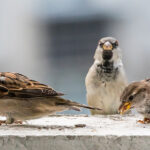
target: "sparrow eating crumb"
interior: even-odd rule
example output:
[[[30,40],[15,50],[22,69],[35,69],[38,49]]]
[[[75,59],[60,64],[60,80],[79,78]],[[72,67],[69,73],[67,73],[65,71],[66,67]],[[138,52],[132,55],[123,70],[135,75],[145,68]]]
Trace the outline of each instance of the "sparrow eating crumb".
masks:
[[[65,110],[72,109],[77,111],[81,110],[78,108],[82,107],[84,108],[91,109],[101,110],[101,109],[88,106],[67,100],[59,96],[65,95],[64,94],[57,92],[52,88],[51,87],[31,79],[23,75],[18,73],[2,72],[0,74],[0,115],[7,117],[6,121],[0,121],[0,124],[4,123],[9,124],[16,122],[17,123],[21,123],[21,121],[23,121],[43,117],[53,113],[60,112]]]
[[[146,79],[138,82],[134,82],[127,86],[123,92],[120,99],[122,103],[119,108],[119,112],[122,114],[128,110],[132,108],[134,108],[136,109],[138,113],[142,114],[144,116],[144,120],[140,120],[137,122],[144,123],[150,123],[150,79]]]
[[[85,81],[87,93],[87,101],[89,106],[98,107],[102,108],[102,111],[91,110],[91,114],[93,115],[98,114],[103,114],[105,115],[110,114],[114,114],[118,113],[118,109],[120,104],[120,96],[122,92],[127,85],[127,81],[125,76],[123,64],[122,65],[121,51],[118,42],[115,38],[111,37],[106,37],[99,40],[97,48],[94,57],[94,63],[89,70],[89,71],[87,75]]]

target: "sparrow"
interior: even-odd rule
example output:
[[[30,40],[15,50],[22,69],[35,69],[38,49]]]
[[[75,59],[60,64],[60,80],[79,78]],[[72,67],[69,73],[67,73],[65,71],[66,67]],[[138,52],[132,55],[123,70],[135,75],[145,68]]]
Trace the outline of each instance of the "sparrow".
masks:
[[[34,80],[28,78],[28,77],[18,73],[4,72],[0,72],[0,115],[6,117],[5,121],[0,120],[0,124],[4,123],[9,124],[11,124],[15,122],[18,123],[22,123],[22,121],[39,118],[42,117],[47,116],[54,113],[59,112],[66,110],[71,109],[78,111],[80,110],[79,108],[81,107],[89,109],[92,109],[101,110],[101,109],[88,106],[74,102],[60,97],[65,94],[63,94],[56,91],[51,87]]]
[[[146,79],[138,82],[134,82],[127,86],[124,90],[120,98],[121,102],[119,109],[120,114],[122,114],[128,110],[134,108],[136,109],[138,113],[142,114],[144,117],[144,119],[143,120],[139,120],[138,122],[143,123],[150,123],[150,79]]]
[[[85,79],[85,82],[87,94],[87,101],[88,105],[94,107],[98,107],[102,109],[102,111],[92,110],[91,109],[91,113],[92,115],[101,114],[105,115],[112,114],[116,114],[118,113],[118,109],[120,105],[120,96],[122,92],[127,85],[127,81],[122,61],[121,52],[118,42],[115,38],[111,37],[104,37],[98,41],[98,43],[94,57],[94,62],[90,69],[89,70]]]

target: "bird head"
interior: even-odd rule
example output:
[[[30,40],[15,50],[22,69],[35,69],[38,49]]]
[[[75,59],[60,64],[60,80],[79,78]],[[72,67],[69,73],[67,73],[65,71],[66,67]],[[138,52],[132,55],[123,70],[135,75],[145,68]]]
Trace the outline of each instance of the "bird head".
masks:
[[[136,108],[140,106],[141,106],[142,102],[143,103],[145,96],[146,98],[146,93],[145,91],[147,90],[147,86],[146,82],[142,81],[138,82],[134,82],[127,86],[124,90],[120,98],[121,102],[121,104],[119,108],[120,115],[121,114],[122,114],[126,112],[128,110],[132,108]]]
[[[97,60],[102,61],[114,61],[121,57],[120,53],[120,49],[118,45],[118,41],[115,38],[111,37],[105,37],[101,39],[100,39],[98,43],[98,44],[94,58]]]

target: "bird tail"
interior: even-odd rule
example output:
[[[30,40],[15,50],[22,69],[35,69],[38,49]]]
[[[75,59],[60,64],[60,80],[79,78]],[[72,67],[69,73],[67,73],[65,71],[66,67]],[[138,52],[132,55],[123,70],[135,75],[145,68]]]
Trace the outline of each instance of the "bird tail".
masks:
[[[75,108],[75,107],[79,109],[80,108],[84,108],[94,110],[103,110],[101,109],[96,107],[88,106],[84,104],[82,104],[75,102],[70,103],[71,106]],[[73,109],[73,108],[72,107],[72,109]]]
[[[75,111],[80,111],[80,108],[84,108],[94,110],[103,110],[97,107],[94,107],[88,106],[84,104],[81,104],[77,102],[75,102],[61,98],[62,97],[58,97],[59,101],[57,101],[57,105],[60,105],[68,107],[70,109],[77,110]]]

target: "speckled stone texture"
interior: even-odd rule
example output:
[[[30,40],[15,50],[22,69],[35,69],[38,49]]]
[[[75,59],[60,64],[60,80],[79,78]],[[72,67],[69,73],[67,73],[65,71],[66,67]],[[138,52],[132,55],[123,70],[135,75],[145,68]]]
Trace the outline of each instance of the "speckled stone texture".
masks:
[[[111,116],[94,116],[80,115],[76,116],[68,115],[57,115],[35,120],[33,120],[26,122],[22,125],[4,125],[0,126],[0,150],[142,150],[140,149],[146,150],[150,150],[150,125],[143,124],[137,123],[137,120],[142,119],[142,116],[134,116],[130,115],[126,116],[115,115]]]

